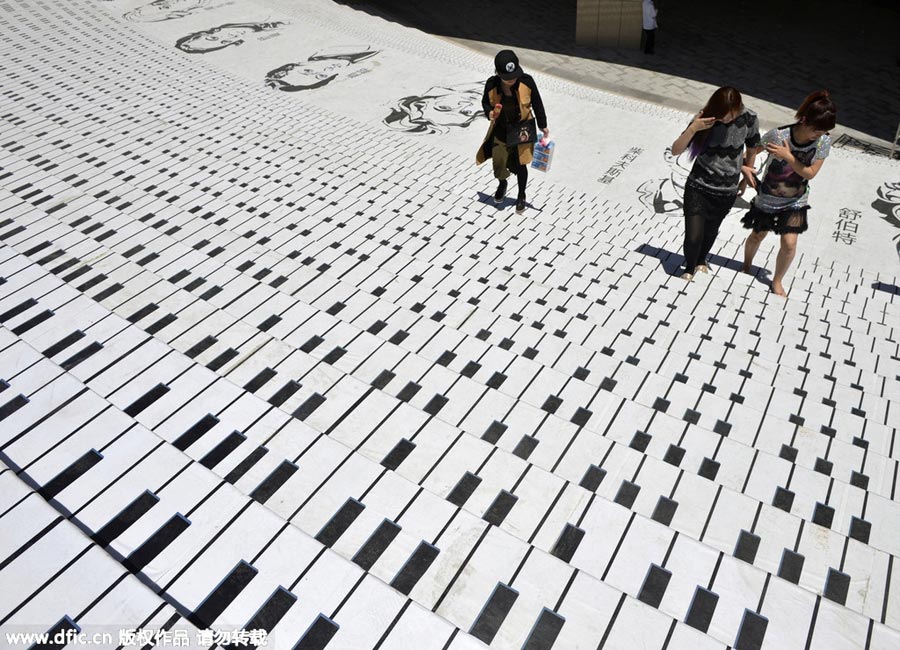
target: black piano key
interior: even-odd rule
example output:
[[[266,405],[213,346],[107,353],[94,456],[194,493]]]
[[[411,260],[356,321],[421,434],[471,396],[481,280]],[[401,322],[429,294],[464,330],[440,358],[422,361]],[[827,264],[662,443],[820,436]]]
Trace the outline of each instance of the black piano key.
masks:
[[[82,275],[89,272],[92,268],[90,265],[86,264],[80,267],[71,273],[62,278],[62,281],[65,282],[70,283]]]
[[[719,596],[711,591],[698,586],[696,590],[685,619],[685,624],[705,633],[708,629],[719,599]]]
[[[661,602],[672,575],[671,572],[654,564],[651,564],[642,586],[638,594],[637,599],[657,609]]]
[[[666,526],[670,525],[674,516],[679,503],[664,496],[660,496],[660,497],[651,516],[652,519]]]
[[[397,395],[397,398],[402,401],[407,402],[411,400],[418,392],[421,388],[421,386],[415,382],[410,381]]]
[[[155,386],[142,396],[133,402],[123,410],[126,414],[132,417],[136,416],[170,391],[170,387],[160,383]]]
[[[51,246],[51,242],[45,241],[24,252],[23,255],[30,257],[34,256],[39,252]]]
[[[261,387],[277,374],[275,370],[267,367],[262,370],[243,387],[248,392],[254,393]]]
[[[104,273],[100,273],[75,288],[80,292],[84,293],[101,283],[108,278]]]
[[[262,331],[267,331],[278,323],[282,320],[280,316],[276,315],[271,315],[258,325],[258,329]]]
[[[768,622],[767,618],[759,615],[746,608],[744,614],[734,646],[734,650],[761,650]]]
[[[102,291],[92,298],[96,301],[100,302],[110,297],[125,287],[117,282],[106,289]]]
[[[199,462],[208,469],[212,469],[225,458],[241,444],[246,440],[246,436],[237,431],[233,432],[206,454]]]
[[[349,527],[361,513],[365,509],[365,505],[353,498],[349,498],[324,526],[320,530],[314,538],[327,547],[331,547]]]
[[[147,327],[145,331],[149,334],[154,335],[176,320],[178,318],[173,314],[170,313],[156,321]]]
[[[253,490],[249,496],[260,503],[264,503],[298,470],[298,466],[289,461],[285,460],[277,467]]]
[[[339,629],[339,625],[327,617],[323,613],[319,615],[306,631],[292,650],[324,650],[330,641]]]
[[[423,409],[424,412],[435,417],[449,400],[443,395],[436,393]]]
[[[306,399],[291,415],[301,421],[303,421],[325,402],[326,398],[322,395],[318,393],[315,393]]]
[[[101,343],[95,341],[84,348],[61,363],[60,366],[67,371],[72,369],[101,350],[103,347]]]
[[[242,560],[234,568],[224,580],[212,591],[188,618],[195,626],[202,628],[210,628],[215,621],[236,598],[258,573],[257,569]]]
[[[585,534],[585,531],[569,523],[567,523],[564,529],[551,552],[551,554],[568,563],[570,562],[579,545]]]
[[[829,568],[824,591],[823,593],[824,597],[843,606],[846,602],[847,597],[851,580],[851,576],[835,569]]]
[[[412,555],[398,572],[390,584],[394,589],[407,596],[440,553],[439,549],[428,542],[422,541]]]
[[[181,451],[186,450],[204,435],[218,424],[219,419],[211,414],[207,414],[192,426],[172,443],[175,448]]]
[[[248,471],[269,451],[264,447],[258,447],[252,452],[231,471],[225,478],[226,481],[233,484],[239,480]]]
[[[370,383],[373,387],[379,390],[383,390],[391,380],[395,377],[394,373],[388,370],[384,370]]]
[[[871,523],[857,517],[853,516],[851,518],[851,525],[849,531],[849,537],[858,541],[864,544],[868,544],[871,531]]]
[[[382,554],[401,531],[401,527],[392,521],[384,519],[377,529],[373,533],[353,557],[352,561],[368,572]]]
[[[742,529],[734,550],[733,556],[750,564],[754,562],[761,540],[759,536]]]
[[[536,447],[539,442],[537,438],[526,434],[520,440],[513,451],[514,455],[524,460],[527,460]]]
[[[191,359],[195,358],[214,345],[218,340],[215,336],[208,335],[188,349],[184,354]]]
[[[519,594],[517,591],[502,583],[498,583],[491,595],[470,629],[469,633],[487,645],[490,645],[500,627],[509,613]]]
[[[94,449],[91,449],[45,484],[38,492],[46,499],[50,500],[70,485],[103,459],[103,455]]]
[[[322,360],[325,364],[333,365],[348,352],[346,349],[339,346],[337,346],[330,351]]]
[[[407,439],[403,437],[385,457],[381,462],[381,465],[388,469],[393,471],[397,469],[410,453],[415,449],[416,445]]]
[[[20,336],[53,316],[54,312],[50,310],[45,310],[21,324],[11,330],[13,334]]]
[[[224,289],[220,286],[214,285],[201,294],[200,297],[203,300],[208,301],[220,293]]]
[[[317,335],[314,335],[299,348],[302,352],[306,353],[310,353],[325,341],[323,338]]]
[[[300,390],[301,385],[294,380],[290,380],[281,388],[268,400],[270,404],[277,407],[281,406],[284,402]]]
[[[284,616],[297,600],[296,596],[284,588],[279,586],[248,622],[243,626],[243,630],[263,630],[269,633]],[[238,650],[239,646],[233,644],[225,647],[229,650]]]
[[[630,509],[633,505],[637,497],[640,490],[640,486],[630,481],[623,480],[614,500],[618,504]]]
[[[55,650],[67,646],[70,635],[80,633],[82,629],[66,614],[60,621],[47,631],[47,640],[34,643],[29,650]],[[60,640],[63,642],[56,642]]]
[[[12,319],[30,309],[38,304],[37,300],[31,298],[27,300],[1,314],[0,315],[0,323],[4,323],[7,321]]]
[[[154,303],[150,303],[143,307],[130,316],[127,320],[131,323],[135,323],[157,310],[160,307]]]
[[[1,422],[24,406],[29,403],[29,399],[25,395],[19,394],[1,406],[0,407],[0,420]]]
[[[495,420],[491,423],[482,436],[482,439],[491,444],[496,444],[508,428],[507,425]]]
[[[2,392],[9,388],[11,386],[4,380],[0,379],[0,392]]]
[[[26,230],[25,226],[20,225],[15,228],[0,235],[0,241],[3,241],[7,239],[23,232]]]
[[[524,644],[521,650],[551,650],[565,622],[565,618],[545,607],[541,612],[536,622]]]
[[[459,507],[462,507],[478,486],[482,482],[481,478],[467,471],[446,498],[451,503]]]
[[[232,348],[228,348],[228,349],[219,354],[216,358],[209,362],[206,367],[213,371],[218,371],[225,365],[239,355],[238,351]]]
[[[42,353],[44,356],[49,358],[58,354],[78,341],[85,336],[84,331],[76,330],[48,348]]]
[[[51,263],[60,257],[64,256],[64,251],[58,250],[54,251],[38,261],[38,264],[45,266]]]
[[[164,524],[149,538],[129,555],[123,563],[125,567],[134,573],[140,572],[148,564],[162,552],[190,526],[190,521],[178,512]]]
[[[91,536],[94,542],[103,548],[124,532],[141,517],[159,502],[159,497],[149,491],[145,491],[100,529]]]
[[[499,527],[519,498],[506,490],[502,490],[482,517],[485,521]]]
[[[591,464],[580,482],[580,486],[595,493],[605,476],[607,471],[595,465]]]
[[[805,558],[804,556],[789,549],[784,548],[778,571],[778,576],[783,579],[798,585],[801,576]]]
[[[813,515],[812,522],[827,528],[831,528],[834,518],[835,512],[834,508],[823,503],[817,502],[815,506]]]

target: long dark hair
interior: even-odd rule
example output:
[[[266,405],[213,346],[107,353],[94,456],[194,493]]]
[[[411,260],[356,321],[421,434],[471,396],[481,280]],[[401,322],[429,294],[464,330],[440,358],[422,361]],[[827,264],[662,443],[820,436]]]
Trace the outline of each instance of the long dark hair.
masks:
[[[732,111],[743,112],[743,102],[740,92],[733,87],[719,87],[712,95],[703,109],[702,118],[714,117],[718,120],[722,119]],[[696,132],[689,142],[689,155],[692,160],[706,149],[710,129]]]
[[[795,117],[799,120],[801,119],[809,126],[817,130],[829,131],[834,128],[836,121],[836,107],[827,90],[820,90],[809,94],[797,110]]]

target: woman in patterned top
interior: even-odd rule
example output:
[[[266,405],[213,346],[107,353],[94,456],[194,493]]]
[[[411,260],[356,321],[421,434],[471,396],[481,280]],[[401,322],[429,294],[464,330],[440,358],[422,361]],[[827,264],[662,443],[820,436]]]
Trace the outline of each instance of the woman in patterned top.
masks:
[[[696,271],[708,272],[707,257],[715,241],[720,225],[734,204],[735,200],[747,181],[741,178],[742,169],[746,175],[752,167],[756,155],[761,151],[758,119],[755,113],[744,108],[740,93],[734,87],[722,87],[715,91],[703,109],[671,146],[672,153],[675,157],[689,147],[694,164],[686,182],[684,195],[685,237],[684,245],[685,271],[682,278],[691,281]]]
[[[771,130],[764,135],[763,142],[769,155],[764,176],[757,189],[757,193],[746,216],[741,220],[745,227],[753,230],[746,240],[743,270],[750,274],[754,256],[768,232],[772,231],[781,236],[780,248],[776,260],[776,267],[772,282],[772,291],[779,296],[787,296],[782,281],[795,255],[798,234],[807,230],[809,181],[817,175],[830,151],[831,139],[827,132],[835,127],[836,109],[826,90],[811,93],[797,110],[796,123]]]

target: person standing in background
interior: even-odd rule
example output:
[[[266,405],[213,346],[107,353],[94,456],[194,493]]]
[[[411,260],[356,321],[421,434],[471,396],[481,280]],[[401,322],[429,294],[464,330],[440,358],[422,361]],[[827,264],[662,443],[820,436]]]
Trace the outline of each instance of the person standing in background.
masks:
[[[643,30],[642,37],[643,45],[643,52],[646,54],[654,54],[655,42],[655,34],[657,27],[657,8],[654,0],[643,0],[642,6],[643,18]]]

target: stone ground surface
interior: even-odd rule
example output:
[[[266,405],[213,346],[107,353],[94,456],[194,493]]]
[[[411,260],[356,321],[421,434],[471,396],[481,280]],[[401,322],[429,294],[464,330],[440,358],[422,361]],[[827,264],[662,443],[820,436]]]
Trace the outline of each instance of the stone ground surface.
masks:
[[[326,0],[0,1],[0,636],[7,647],[50,646],[9,633],[87,634],[98,648],[250,646],[283,649],[579,649],[892,650],[900,646],[900,535],[898,413],[900,409],[900,164],[837,148],[813,185],[814,220],[788,278],[788,301],[767,291],[776,242],[765,241],[752,276],[736,272],[744,235],[733,211],[713,251],[711,272],[688,284],[674,274],[681,260],[679,202],[687,164],[664,153],[688,116],[681,107],[647,103],[543,73],[537,75],[560,147],[549,173],[532,172],[525,214],[491,200],[493,181],[472,160],[485,126],[478,107],[491,56]],[[277,80],[288,63],[287,81],[317,88],[280,92]],[[193,33],[193,53],[174,46]]]

